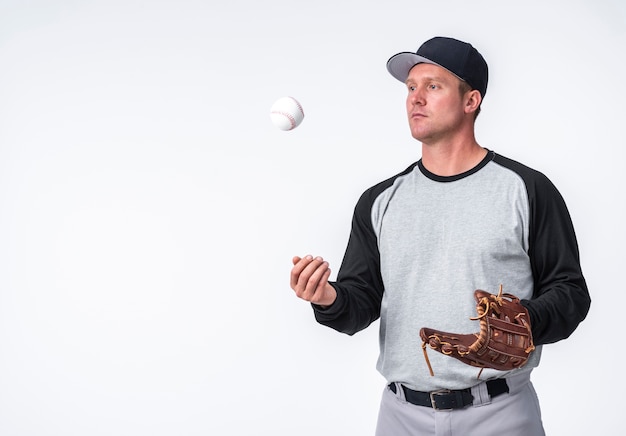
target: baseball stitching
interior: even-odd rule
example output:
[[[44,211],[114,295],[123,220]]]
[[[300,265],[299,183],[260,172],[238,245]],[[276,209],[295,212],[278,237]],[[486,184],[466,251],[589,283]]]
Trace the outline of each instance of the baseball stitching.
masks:
[[[298,101],[292,97],[288,97],[295,102],[298,107],[299,110],[303,117],[304,117],[304,112],[302,107]]]
[[[271,113],[274,114],[278,114],[284,116],[290,121],[291,127],[289,130],[291,130],[295,128],[296,126],[295,118],[289,114],[281,111],[275,111]]]

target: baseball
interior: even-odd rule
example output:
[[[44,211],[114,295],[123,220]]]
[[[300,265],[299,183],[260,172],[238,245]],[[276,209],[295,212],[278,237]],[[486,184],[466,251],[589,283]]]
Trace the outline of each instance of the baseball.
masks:
[[[286,131],[294,129],[303,121],[304,115],[303,109],[299,102],[292,97],[284,97],[275,101],[271,108],[270,115],[273,124],[280,129]]]

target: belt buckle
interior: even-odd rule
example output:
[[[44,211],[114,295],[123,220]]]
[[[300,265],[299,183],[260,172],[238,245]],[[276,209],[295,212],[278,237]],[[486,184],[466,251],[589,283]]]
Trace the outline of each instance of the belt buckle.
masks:
[[[438,389],[440,390],[433,391],[429,393],[432,408],[436,410],[452,410],[452,408],[438,408],[436,404],[436,398],[435,398],[437,395],[450,394],[452,391],[448,389]]]

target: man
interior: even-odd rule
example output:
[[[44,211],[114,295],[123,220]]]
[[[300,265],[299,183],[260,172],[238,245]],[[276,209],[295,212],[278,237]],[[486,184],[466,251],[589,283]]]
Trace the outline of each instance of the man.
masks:
[[[579,261],[578,246],[568,210],[559,192],[544,175],[479,145],[474,134],[474,124],[487,90],[488,68],[483,56],[470,44],[450,38],[436,37],[424,43],[416,53],[399,53],[388,60],[388,71],[407,86],[406,108],[412,136],[422,143],[422,159],[400,173],[366,190],[356,205],[348,246],[336,281],[329,283],[330,267],[320,256],[294,257],[290,283],[297,296],[312,303],[317,322],[351,335],[363,329],[380,317],[380,353],[377,368],[388,382],[382,396],[376,434],[380,436],[498,434],[531,436],[544,434],[538,401],[530,380],[531,370],[539,364],[542,345],[567,338],[586,316],[591,302]],[[465,334],[477,332],[477,321],[469,318],[477,312],[474,289],[495,291],[500,285],[520,299],[519,309],[527,314],[535,347],[522,367],[506,371],[483,367],[478,380],[478,369],[442,353],[430,352],[434,376],[430,374],[421,349],[420,329],[425,326]]]

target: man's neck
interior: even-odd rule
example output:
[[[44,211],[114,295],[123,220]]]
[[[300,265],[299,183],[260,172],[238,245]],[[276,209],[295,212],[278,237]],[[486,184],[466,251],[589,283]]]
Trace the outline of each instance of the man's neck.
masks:
[[[482,147],[474,140],[466,143],[449,144],[422,144],[422,163],[427,170],[434,174],[441,176],[452,176],[460,174],[473,168],[481,162],[487,154],[487,150]]]

